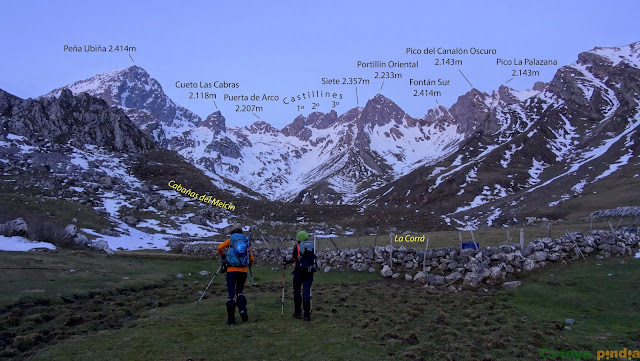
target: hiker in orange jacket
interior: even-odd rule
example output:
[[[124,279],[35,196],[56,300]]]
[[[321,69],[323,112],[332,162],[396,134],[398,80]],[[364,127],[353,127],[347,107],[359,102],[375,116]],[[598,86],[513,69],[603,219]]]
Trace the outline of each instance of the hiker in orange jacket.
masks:
[[[231,237],[218,246],[218,254],[223,258],[223,263],[227,268],[227,276],[228,298],[226,305],[228,316],[227,325],[235,325],[235,309],[237,304],[243,323],[248,321],[247,304],[246,298],[243,294],[243,290],[247,277],[248,266],[253,264],[254,259],[248,239],[242,233],[242,225],[236,222],[229,231]],[[227,248],[226,258],[222,251]]]

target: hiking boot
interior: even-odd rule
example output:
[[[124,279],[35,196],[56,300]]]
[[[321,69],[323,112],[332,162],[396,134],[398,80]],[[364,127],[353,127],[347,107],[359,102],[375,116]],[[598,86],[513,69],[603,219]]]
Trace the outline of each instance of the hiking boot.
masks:
[[[305,313],[304,316],[304,321],[310,321],[310,313]]]
[[[240,311],[240,315],[243,322],[247,322],[248,320],[248,315],[246,311],[242,311],[241,313]]]
[[[293,316],[294,318],[298,319],[302,319],[302,314],[298,314],[294,313]]]
[[[234,301],[232,300],[228,300],[226,304],[228,319],[227,324],[230,325],[234,325],[235,323],[235,311],[236,305]]]

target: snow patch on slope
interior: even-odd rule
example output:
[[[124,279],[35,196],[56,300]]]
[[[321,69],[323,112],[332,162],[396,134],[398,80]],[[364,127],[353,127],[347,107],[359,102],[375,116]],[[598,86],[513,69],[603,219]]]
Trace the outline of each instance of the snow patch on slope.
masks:
[[[532,160],[532,166],[529,170],[528,173],[529,173],[531,177],[528,181],[528,185],[534,185],[540,182],[540,175],[543,173],[544,169],[548,167],[549,165],[542,161],[538,161],[535,157]]]
[[[561,174],[554,177],[541,184],[527,190],[527,192],[532,192],[539,188],[543,187],[560,178],[573,173],[587,163],[595,160],[607,152],[615,143],[635,130],[640,126],[640,115],[637,108],[635,117],[633,118],[634,122],[628,124],[624,131],[619,134],[619,135],[604,141],[602,145],[584,153],[578,161],[574,162],[570,169]]]
[[[564,127],[557,130],[549,128],[554,135],[556,139],[551,139],[549,145],[550,150],[556,155],[556,160],[561,161],[568,153],[572,148],[575,144],[574,138],[579,138],[579,136],[576,132],[576,128],[572,126],[568,119],[564,115],[560,115],[564,122]]]
[[[0,236],[0,251],[20,251],[25,252],[35,248],[45,248],[55,250],[56,248],[53,244],[45,242],[37,242],[31,241],[25,238],[17,236],[10,237]]]

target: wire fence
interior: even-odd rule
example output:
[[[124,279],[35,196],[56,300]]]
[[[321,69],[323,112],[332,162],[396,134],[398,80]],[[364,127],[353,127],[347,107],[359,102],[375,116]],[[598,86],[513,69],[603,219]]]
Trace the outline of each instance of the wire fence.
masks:
[[[329,249],[336,251],[342,249],[371,248],[378,246],[392,245],[397,248],[403,246],[408,249],[424,250],[428,239],[430,249],[441,249],[449,247],[460,247],[462,242],[478,242],[480,247],[489,246],[499,246],[507,244],[526,244],[540,238],[560,238],[567,232],[576,232],[587,233],[593,229],[608,230],[615,230],[629,226],[637,227],[640,219],[631,217],[616,219],[604,220],[564,222],[546,222],[523,227],[497,228],[469,231],[408,232],[400,233],[384,233],[372,234],[355,232],[351,234],[333,235],[329,236],[316,234],[316,249],[321,250]],[[274,248],[291,247],[296,243],[294,237],[281,237],[283,241],[262,242],[260,235],[254,236],[253,246],[259,248]]]

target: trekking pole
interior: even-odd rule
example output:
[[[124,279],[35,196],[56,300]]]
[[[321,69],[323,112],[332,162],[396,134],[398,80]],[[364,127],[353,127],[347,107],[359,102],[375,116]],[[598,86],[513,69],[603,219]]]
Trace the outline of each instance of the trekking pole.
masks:
[[[314,244],[313,248],[314,258],[314,266],[318,266],[316,264],[317,262],[315,257],[316,247],[316,235],[314,231]],[[310,311],[312,308],[312,286],[311,284],[310,291]]]
[[[252,228],[250,226],[249,231],[249,235],[248,240],[249,238],[249,244],[250,254],[252,254],[251,243],[251,232]],[[251,282],[252,287],[254,284],[254,277],[253,279],[251,264],[249,266],[249,271]]]
[[[281,308],[282,306],[281,315],[285,314],[284,313],[284,302],[285,284],[285,275],[286,265],[283,265],[282,284],[283,288],[282,289]]]
[[[213,281],[222,268],[222,265],[221,265],[216,272],[211,280],[207,286],[205,290],[202,294],[196,305],[197,306],[200,302],[204,296],[205,294],[208,290]]]

